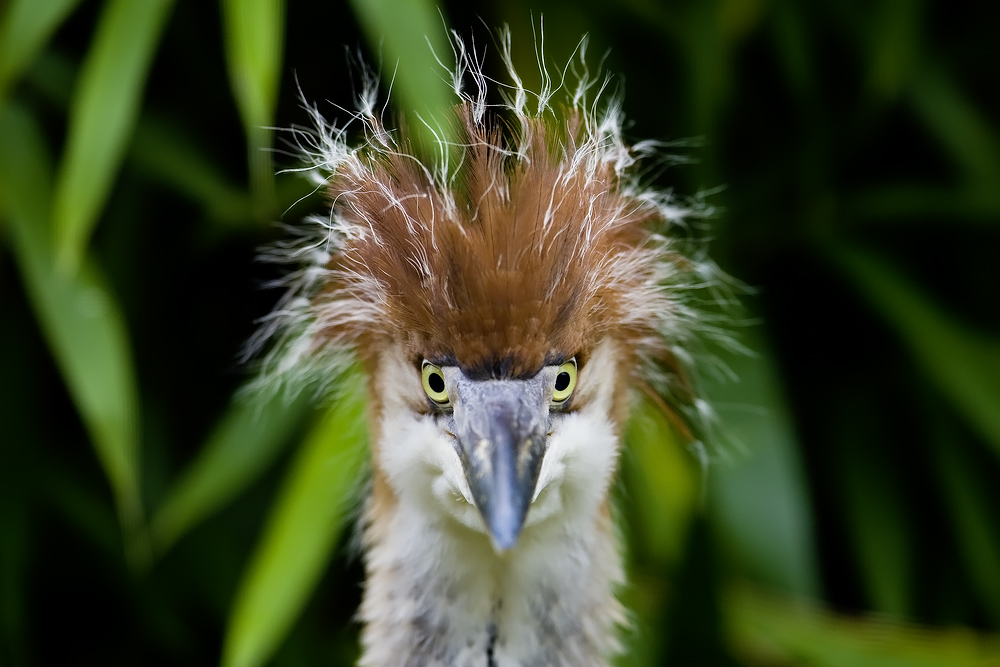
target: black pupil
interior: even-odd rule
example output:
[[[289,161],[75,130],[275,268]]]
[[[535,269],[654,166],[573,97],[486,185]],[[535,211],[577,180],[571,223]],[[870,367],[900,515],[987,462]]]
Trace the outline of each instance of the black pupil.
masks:
[[[428,377],[428,385],[434,393],[442,393],[445,389],[445,385],[443,377],[438,373],[431,373]]]
[[[570,374],[566,371],[558,373],[555,383],[555,390],[560,392],[564,391],[569,387],[570,383]]]

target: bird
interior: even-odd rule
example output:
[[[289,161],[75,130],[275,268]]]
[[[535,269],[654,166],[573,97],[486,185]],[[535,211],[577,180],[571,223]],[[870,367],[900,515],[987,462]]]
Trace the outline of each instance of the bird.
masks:
[[[371,482],[360,520],[365,579],[361,609],[361,667],[431,666],[436,667],[605,666],[620,652],[628,615],[617,595],[626,580],[612,498],[625,426],[640,395],[649,397],[693,440],[707,405],[699,397],[694,349],[705,327],[697,293],[722,283],[718,269],[692,241],[688,220],[705,212],[696,203],[650,185],[640,164],[657,158],[658,143],[625,141],[621,96],[608,93],[609,78],[588,71],[585,39],[558,78],[540,60],[541,90],[527,91],[513,65],[509,31],[501,31],[498,50],[509,81],[502,84],[484,74],[483,59],[453,32],[455,105],[449,110],[435,161],[422,156],[406,127],[386,127],[377,76],[366,70],[356,109],[344,123],[327,121],[316,105],[306,105],[315,127],[295,131],[309,173],[330,204],[324,214],[307,219],[292,240],[277,245],[273,255],[290,266],[286,293],[269,319],[264,336],[273,341],[262,371],[274,383],[305,383],[308,378],[336,378],[352,363],[361,366],[367,386]]]

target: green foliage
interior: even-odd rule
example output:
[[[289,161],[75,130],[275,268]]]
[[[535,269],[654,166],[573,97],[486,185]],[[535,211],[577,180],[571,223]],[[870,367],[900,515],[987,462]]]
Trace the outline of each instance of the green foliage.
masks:
[[[52,201],[53,237],[60,271],[74,272],[84,253],[91,232],[110,192],[138,113],[145,81],[171,4],[170,0],[118,0],[106,3],[81,70],[70,106],[67,125],[67,144],[56,181]]]
[[[627,431],[618,508],[629,550],[630,585],[622,594],[636,618],[621,665],[984,665],[1000,663],[1000,437],[1000,265],[1000,104],[995,85],[997,8],[895,0],[868,3],[725,0],[607,3],[548,0],[537,5],[491,2],[477,9],[490,25],[512,24],[514,62],[531,85],[540,22],[551,63],[565,63],[583,31],[606,69],[624,79],[631,137],[676,141],[682,166],[649,171],[660,186],[703,197],[722,212],[711,224],[712,254],[735,276],[758,289],[736,334],[751,354],[716,353],[730,372],[705,370],[705,390],[718,411],[715,445],[689,450],[660,409],[643,398]],[[487,46],[486,68],[502,80],[495,44],[466,6],[409,0],[330,2],[266,0],[178,3],[167,0],[11,0],[0,4],[0,513],[0,664],[344,664],[355,656],[360,568],[343,546],[365,479],[364,382],[355,371],[336,381],[329,401],[239,391],[250,373],[234,359],[277,295],[258,287],[276,276],[254,259],[254,248],[283,235],[272,224],[324,209],[296,168],[279,128],[308,123],[297,96],[333,102],[320,110],[343,123],[354,98],[341,49],[364,44],[398,118],[425,135],[449,131],[436,118],[450,97],[448,28]]]
[[[365,422],[365,382],[355,371],[344,379],[345,392],[327,417],[317,424],[306,439],[288,474],[234,604],[222,662],[226,667],[242,667],[264,664],[295,620],[329,560],[333,549],[358,496],[367,440]]]
[[[30,116],[13,104],[6,106],[0,119],[0,131],[5,149],[0,165],[0,181],[12,231],[13,244],[32,303],[70,391],[86,424],[94,446],[114,492],[132,559],[146,558],[139,493],[136,397],[135,377],[121,310],[96,267],[86,260],[77,275],[69,275],[56,265],[55,245],[49,232],[50,168],[41,135]]]
[[[270,157],[271,137],[270,132],[276,112],[282,62],[284,31],[284,2],[280,0],[223,0],[222,5],[224,16],[226,53],[231,85],[248,139],[251,187],[259,198],[265,198],[262,204],[267,204],[273,185],[273,163]]]

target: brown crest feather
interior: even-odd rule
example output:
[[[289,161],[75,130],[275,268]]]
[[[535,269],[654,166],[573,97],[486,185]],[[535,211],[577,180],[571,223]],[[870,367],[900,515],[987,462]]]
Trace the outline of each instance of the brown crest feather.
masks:
[[[574,112],[566,122],[530,118],[512,148],[503,148],[498,134],[474,122],[468,104],[456,109],[467,139],[459,191],[443,192],[413,158],[401,153],[371,152],[366,172],[334,175],[328,193],[346,222],[371,232],[346,241],[340,251],[332,255],[328,268],[339,278],[328,285],[330,291],[344,289],[343,282],[363,272],[380,283],[386,317],[376,322],[350,323],[346,332],[336,321],[325,334],[334,338],[347,337],[376,345],[384,338],[403,341],[414,355],[434,360],[449,360],[474,373],[510,377],[532,376],[545,364],[584,354],[600,338],[611,335],[631,346],[656,334],[647,323],[628,321],[626,291],[646,291],[657,279],[655,267],[641,260],[652,238],[648,222],[658,214],[653,206],[622,193],[613,163],[596,161],[588,168],[570,168],[581,159],[577,146],[583,142],[583,124]],[[631,271],[624,275],[614,270],[628,261]]]

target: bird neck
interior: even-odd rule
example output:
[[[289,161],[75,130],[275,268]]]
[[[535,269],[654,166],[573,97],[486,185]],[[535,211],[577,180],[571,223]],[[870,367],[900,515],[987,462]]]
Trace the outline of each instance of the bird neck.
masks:
[[[365,535],[367,580],[360,616],[364,623],[362,667],[413,665],[448,667],[511,667],[527,665],[603,666],[617,649],[617,629],[624,621],[623,611],[613,592],[623,579],[618,547],[606,501],[594,515],[569,522],[554,519],[528,525],[515,548],[501,556],[495,553],[487,537],[447,518],[429,519],[426,514],[397,502],[387,484],[376,475],[375,490],[368,509]]]

